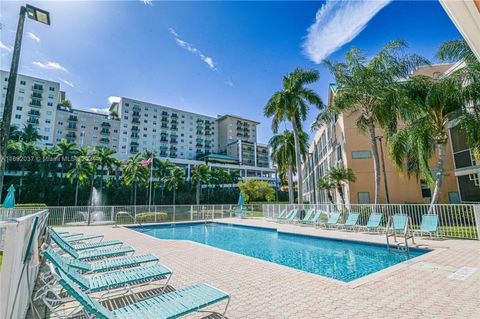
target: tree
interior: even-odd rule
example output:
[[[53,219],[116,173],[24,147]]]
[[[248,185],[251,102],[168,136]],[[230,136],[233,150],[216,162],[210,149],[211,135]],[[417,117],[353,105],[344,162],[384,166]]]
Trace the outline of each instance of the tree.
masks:
[[[296,161],[298,184],[298,203],[302,205],[303,197],[303,182],[301,166],[301,156],[300,133],[302,130],[302,122],[305,121],[309,110],[309,105],[312,105],[320,109],[324,107],[320,98],[314,90],[305,87],[305,85],[315,83],[319,78],[319,73],[315,70],[306,70],[298,68],[283,78],[283,88],[275,93],[266,104],[264,108],[264,115],[268,117],[273,117],[272,122],[272,128],[275,135],[278,131],[278,126],[282,121],[286,120],[290,121],[293,131],[296,154]]]
[[[67,178],[72,184],[76,182],[75,191],[75,206],[79,205],[78,204],[78,194],[80,185],[85,184],[89,184],[92,182],[94,173],[95,167],[88,154],[88,148],[80,148],[79,150],[73,166],[67,173]]]
[[[403,115],[406,125],[390,138],[388,143],[390,156],[397,169],[401,171],[406,171],[409,175],[413,173],[417,175],[421,173],[429,184],[434,187],[431,203],[435,205],[438,201],[443,180],[448,135],[447,124],[458,117],[464,109],[465,104],[463,83],[461,78],[453,76],[435,79],[427,76],[416,76],[403,84],[403,91],[407,99],[403,107]],[[429,161],[436,152],[438,158],[434,174],[429,166]]]
[[[158,160],[158,162],[154,160],[154,175],[158,181],[159,186],[161,190],[161,203],[163,204],[164,191],[165,187],[165,181],[164,177],[168,176],[169,172],[173,168],[175,164],[174,164],[168,160]]]
[[[128,158],[124,166],[122,173],[124,180],[125,185],[129,186],[133,184],[134,189],[133,190],[133,205],[136,205],[137,201],[137,189],[138,185],[146,182],[148,174],[148,169],[141,165],[141,159],[142,153],[138,153]]]
[[[478,64],[480,63],[468,44],[464,39],[457,39],[446,41],[442,43],[437,53],[437,57],[440,61],[447,62],[456,62],[460,60],[464,60],[468,64]]]
[[[332,182],[336,189],[342,202],[342,206],[345,207],[345,197],[343,189],[343,185],[347,183],[356,181],[356,176],[351,168],[346,168],[342,165],[336,165],[331,168],[328,175],[329,180]]]
[[[334,63],[329,61],[324,62],[336,78],[336,83],[340,90],[335,97],[328,113],[344,114],[356,117],[356,125],[360,132],[368,134],[372,150],[375,180],[375,194],[374,203],[378,204],[380,189],[380,169],[379,154],[376,141],[376,127],[379,126],[384,129],[387,136],[393,133],[396,129],[396,118],[397,114],[395,107],[401,97],[398,91],[398,83],[399,79],[407,78],[411,71],[417,66],[429,64],[427,60],[417,55],[405,55],[401,52],[408,46],[405,41],[398,40],[387,43],[382,50],[371,58],[367,58],[359,49],[353,48],[345,54],[345,62]],[[319,115],[319,122],[325,121],[325,116]]]
[[[174,166],[170,168],[167,175],[163,177],[164,182],[167,188],[167,189],[171,190],[173,194],[173,198],[172,203],[174,206],[176,203],[176,192],[180,184],[182,184],[185,180],[185,170],[176,165],[174,165]]]
[[[59,106],[66,108],[70,110],[72,110],[73,107],[71,101],[69,100],[62,100],[59,104]]]
[[[107,175],[113,168],[115,166],[116,160],[112,155],[116,154],[116,151],[107,147],[102,147],[96,146],[93,150],[92,157],[94,158],[95,168],[96,172],[99,168],[100,172],[100,192],[102,192],[103,186],[103,181],[105,173],[105,169],[107,171]]]
[[[275,191],[269,183],[265,181],[260,181],[253,179],[245,179],[238,183],[239,187],[241,191],[244,195],[247,202],[254,201],[256,200],[260,201],[264,200],[271,201],[275,199]]]
[[[10,128],[9,140],[11,141],[15,141],[16,142],[20,141],[22,133],[18,127],[19,126],[13,125],[11,125]]]
[[[65,174],[68,170],[68,166],[70,162],[71,157],[76,155],[78,150],[77,150],[75,142],[69,143],[63,139],[51,149],[58,162],[60,166],[61,171],[60,172],[60,178],[59,189],[57,192],[57,205],[60,205],[60,200],[64,186],[64,181],[66,178]]]
[[[334,201],[333,200],[332,192],[335,188],[335,184],[332,180],[329,175],[327,175],[319,178],[317,182],[317,189],[320,191],[325,191],[328,199],[331,204],[335,205]]]
[[[210,171],[208,165],[204,164],[199,164],[194,167],[191,172],[191,180],[192,184],[196,185],[196,204],[199,205],[200,203],[201,188],[203,184],[205,184],[209,181]]]
[[[290,203],[294,203],[293,180],[293,175],[297,172],[295,140],[294,134],[290,130],[286,130],[281,134],[273,136],[269,141],[269,145],[272,150],[272,159],[278,166],[278,172],[281,174],[288,174],[288,185],[289,199]],[[308,135],[301,130],[299,133],[300,154],[302,159],[304,159],[307,153]]]
[[[42,139],[42,135],[39,134],[38,131],[37,127],[36,127],[31,124],[24,125],[24,126],[21,132],[20,133],[20,139],[27,143],[32,142],[37,142],[37,141]]]

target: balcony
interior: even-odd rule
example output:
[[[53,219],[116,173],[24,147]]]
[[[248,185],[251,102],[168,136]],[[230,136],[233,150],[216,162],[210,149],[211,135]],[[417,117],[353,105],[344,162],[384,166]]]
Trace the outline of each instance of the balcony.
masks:
[[[40,102],[41,101],[33,100],[29,103],[30,108],[31,107],[37,108],[41,108],[42,106]]]
[[[206,136],[210,136],[213,135],[209,132],[205,132],[204,136],[205,135]]]
[[[42,95],[41,93],[37,93],[35,92],[31,94],[31,98],[34,99],[40,100],[42,99]]]
[[[177,158],[177,153],[172,153],[171,151],[170,156],[172,158]]]
[[[165,150],[166,151],[168,149],[166,145],[161,145],[160,148],[160,150]]]
[[[178,121],[177,120],[171,120],[171,124],[176,124],[174,125],[178,124]]]
[[[67,126],[67,130],[76,131],[77,129],[77,128],[76,124],[70,124]]]
[[[132,129],[131,130],[135,132],[138,132],[139,130],[140,129],[136,126],[132,126]]]
[[[130,153],[137,153],[138,151],[137,147],[131,147],[130,149]]]
[[[140,113],[135,111],[132,113],[132,117],[140,117]]]
[[[161,137],[160,141],[163,142],[168,142],[168,139],[164,137]]]
[[[171,117],[174,118],[178,118],[178,115],[174,113],[172,113]]]
[[[205,121],[202,119],[197,119],[196,123],[202,123]]]
[[[198,135],[203,135],[203,131],[197,130],[196,133]]]
[[[161,115],[164,116],[168,116],[168,112],[164,111],[162,111]]]
[[[167,156],[167,152],[165,151],[160,151],[160,154],[158,155],[165,157]]]
[[[109,127],[112,125],[108,122],[102,122],[101,126],[102,125],[104,127]]]
[[[134,141],[133,141],[129,144],[133,147],[137,146],[140,144],[138,142]]]
[[[170,143],[175,144],[179,143],[178,142],[176,139],[172,139],[171,138]]]
[[[167,117],[162,117],[161,122],[164,123],[168,123],[168,121],[169,121]]]
[[[98,141],[100,141],[100,143],[107,144],[109,143],[109,139],[107,138],[102,138]]]
[[[30,117],[27,121],[27,123],[35,125],[38,125],[39,123],[39,122],[38,118],[34,118]]]
[[[28,113],[29,116],[36,117],[40,117],[40,112],[36,110],[30,110]]]
[[[163,125],[162,123],[161,128],[163,128],[167,129],[168,127],[168,125],[164,124]]]
[[[74,116],[70,115],[68,119],[69,122],[76,122],[78,121],[78,117],[76,116]]]
[[[140,120],[135,118],[132,118],[132,123],[135,124],[140,124]]]
[[[170,151],[177,151],[177,148],[175,146],[171,146],[170,149]]]
[[[106,129],[102,129],[100,132],[100,134],[105,135],[109,135],[110,134],[110,130]]]
[[[66,137],[70,139],[75,139],[76,137],[76,133],[74,132],[67,132]]]
[[[196,147],[203,147],[203,144],[199,143],[198,144],[197,142]]]
[[[132,109],[135,111],[140,111],[141,110],[140,106],[136,105],[134,105]]]
[[[236,136],[237,134],[237,137],[243,137],[243,133],[239,132],[237,132]]]
[[[44,90],[43,85],[34,84],[32,87],[32,91],[37,92],[43,92]]]
[[[171,128],[171,130],[177,131],[178,129],[176,125],[172,125]]]
[[[139,137],[139,135],[135,133],[133,133],[129,136],[133,139],[138,139]]]

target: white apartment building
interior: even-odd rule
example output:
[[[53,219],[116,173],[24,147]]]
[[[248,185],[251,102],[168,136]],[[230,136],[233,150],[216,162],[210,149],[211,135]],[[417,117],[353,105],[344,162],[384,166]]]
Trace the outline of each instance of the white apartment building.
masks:
[[[57,107],[61,100],[60,83],[18,74],[16,86],[16,91],[14,95],[14,100],[11,124],[22,128],[24,124],[31,124],[38,127],[39,132],[44,138],[38,143],[43,146],[50,146],[54,144],[54,134],[55,118]],[[0,117],[3,117],[3,113],[8,83],[9,72],[0,70],[0,76],[2,89],[1,93],[2,97],[0,101]]]

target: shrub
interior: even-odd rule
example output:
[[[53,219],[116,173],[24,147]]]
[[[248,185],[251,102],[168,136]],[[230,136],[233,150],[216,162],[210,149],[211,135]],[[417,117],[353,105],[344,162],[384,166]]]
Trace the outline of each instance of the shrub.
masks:
[[[138,223],[158,222],[167,221],[168,219],[168,214],[165,212],[141,212],[136,215],[136,219]]]
[[[42,207],[46,207],[48,206],[44,203],[26,203],[24,204],[16,204],[15,207],[18,208],[35,208]]]

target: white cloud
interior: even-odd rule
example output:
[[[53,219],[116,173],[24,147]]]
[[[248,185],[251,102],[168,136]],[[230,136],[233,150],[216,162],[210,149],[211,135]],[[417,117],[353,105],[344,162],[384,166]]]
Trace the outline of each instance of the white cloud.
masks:
[[[26,35],[31,39],[38,43],[40,42],[40,38],[33,33],[31,32],[26,32]]]
[[[215,71],[218,71],[216,65],[216,64],[213,59],[214,58],[205,55],[198,49],[191,44],[181,39],[178,34],[173,28],[168,28],[169,32],[171,33],[175,40],[178,45],[183,48],[192,53],[197,55],[203,62],[207,64],[209,68]]]
[[[3,50],[8,51],[6,52],[11,52],[13,51],[13,47],[6,45],[0,41],[0,49]]]
[[[60,71],[68,72],[68,70],[57,62],[48,62],[44,63],[36,61],[35,61],[31,63],[40,68],[50,70],[62,70]]]
[[[310,59],[316,63],[321,63],[324,59],[357,36],[366,26],[371,19],[384,7],[389,4],[392,0],[378,0],[374,1],[362,0],[347,0],[343,1],[327,0],[327,2],[316,12],[316,22],[309,27],[306,41],[303,45],[305,53]]]
[[[151,6],[153,6],[153,0],[139,0],[144,3],[143,4]]]
[[[109,108],[89,108],[89,111],[97,113],[103,113],[108,114],[109,112]]]
[[[116,103],[120,102],[120,99],[122,98],[115,96],[109,96],[108,98],[108,102],[109,104]]]
[[[65,84],[73,88],[74,86],[74,84],[73,83],[59,77],[58,79]]]

